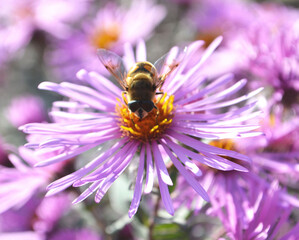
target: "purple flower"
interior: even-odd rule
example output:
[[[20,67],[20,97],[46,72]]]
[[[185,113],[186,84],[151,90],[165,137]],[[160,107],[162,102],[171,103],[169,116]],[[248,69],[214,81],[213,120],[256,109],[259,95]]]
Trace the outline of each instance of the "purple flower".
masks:
[[[261,123],[261,129],[265,135],[252,138],[246,142],[241,139],[235,143],[237,150],[251,157],[253,162],[252,166],[254,171],[261,176],[266,176],[267,179],[278,180],[283,186],[295,188],[297,189],[299,178],[298,179],[299,166],[298,162],[299,154],[299,145],[297,140],[299,135],[299,120],[297,116],[292,117],[287,120],[284,120],[282,108],[279,111],[273,112],[269,115],[265,114],[263,120]]]
[[[179,178],[178,184],[173,196],[177,207],[185,206],[197,212],[206,209],[206,214],[217,217],[222,223],[226,231],[225,235],[232,239],[255,239],[260,236],[258,239],[273,239],[269,236],[276,236],[280,228],[285,224],[291,228],[290,215],[294,206],[299,207],[299,202],[296,198],[291,196],[285,191],[278,187],[277,181],[270,184],[258,176],[253,173],[246,173],[233,171],[223,172],[208,168],[203,171],[203,177],[198,177],[198,181],[207,189],[210,197],[210,205],[203,207],[204,203],[190,187],[183,178]]]
[[[58,38],[65,38],[73,31],[70,24],[77,20],[87,11],[88,1],[74,0],[12,0],[10,1],[0,3],[0,16],[1,20],[0,27],[0,36],[1,40],[0,45],[0,61],[10,59],[13,54],[18,50],[27,45],[31,38],[33,33],[36,29],[45,31],[53,35]]]
[[[66,40],[59,42],[54,51],[49,53],[49,58],[52,66],[57,66],[57,73],[62,74],[63,78],[74,79],[74,73],[83,67],[85,69],[89,71],[99,71],[102,73],[106,73],[105,67],[101,66],[95,53],[98,48],[103,48],[112,50],[118,53],[122,52],[124,43],[129,42],[135,45],[140,38],[149,38],[152,33],[154,28],[162,21],[166,14],[165,8],[160,5],[155,4],[154,1],[144,0],[133,0],[129,8],[127,9],[117,5],[110,3],[98,10],[95,17],[85,20],[80,30],[75,33]]]
[[[289,221],[292,208],[287,202],[282,199],[283,193],[281,189],[279,189],[278,184],[274,182],[270,187],[256,184],[251,186],[251,190],[248,194],[246,201],[242,202],[242,198],[232,198],[232,192],[228,192],[222,200],[227,201],[226,206],[224,209],[219,205],[214,204],[214,212],[222,221],[228,232],[227,235],[234,239],[276,239],[281,233],[280,231],[286,227],[290,227],[291,225]],[[244,193],[240,192],[238,197],[242,197]],[[242,210],[247,215],[242,217]],[[230,189],[233,191],[237,191],[240,189]],[[299,236],[297,232],[297,238]]]
[[[0,166],[0,184],[1,188],[0,193],[0,214],[12,208],[16,209],[21,207],[25,204],[35,195],[42,192],[45,187],[50,181],[57,172],[61,169],[61,165],[53,166],[48,167],[43,169],[33,168],[35,164],[43,159],[43,158],[35,156],[33,151],[23,147],[19,148],[19,153],[22,159],[13,153],[8,156],[14,167],[15,168]],[[47,154],[39,152],[46,157],[53,156],[53,151],[51,154]]]
[[[34,219],[35,215],[35,210],[42,200],[43,199],[36,194],[30,198],[27,202],[22,205],[22,207],[17,208],[13,208],[1,213],[0,214],[0,233],[26,232],[27,231],[32,230],[32,219]],[[15,193],[9,193],[12,195]]]
[[[61,162],[104,144],[98,155],[83,167],[71,174],[57,180],[48,186],[48,195],[52,195],[61,191],[72,185],[77,187],[89,184],[89,186],[73,203],[79,203],[95,192],[95,201],[99,203],[111,185],[128,166],[135,155],[140,152],[137,175],[133,199],[128,214],[131,218],[137,212],[142,193],[151,193],[155,179],[154,174],[156,173],[161,195],[165,208],[171,214],[175,213],[173,207],[168,189],[173,183],[168,173],[166,165],[174,165],[187,181],[203,199],[209,200],[207,193],[195,178],[195,174],[200,176],[201,172],[194,162],[198,162],[217,169],[225,171],[229,170],[248,171],[243,167],[222,157],[227,156],[246,162],[250,162],[249,158],[233,151],[222,149],[204,143],[197,138],[213,139],[226,138],[238,138],[259,135],[257,124],[243,125],[242,122],[257,116],[258,112],[251,113],[256,103],[250,104],[224,112],[220,112],[225,108],[247,100],[258,93],[260,89],[236,98],[230,97],[246,84],[246,80],[242,79],[223,90],[223,86],[233,82],[233,75],[227,74],[214,81],[210,82],[200,74],[201,66],[219,44],[222,38],[217,38],[204,52],[199,62],[191,68],[186,68],[194,53],[200,49],[204,42],[200,41],[190,44],[182,59],[177,47],[172,49],[166,60],[170,62],[178,56],[182,61],[173,73],[168,77],[163,86],[164,94],[156,104],[157,108],[148,113],[146,117],[141,120],[129,111],[128,106],[120,100],[121,96],[121,90],[106,78],[94,72],[79,71],[77,75],[85,86],[66,82],[59,84],[48,82],[42,83],[38,88],[57,92],[72,100],[54,102],[55,109],[51,115],[65,120],[55,123],[38,123],[28,124],[20,128],[26,133],[34,133],[43,135],[49,139],[41,142],[29,143],[29,146],[37,148],[37,152],[44,149],[64,148],[64,152],[35,164],[39,167]],[[131,67],[136,61],[146,61],[145,43],[141,42],[137,47],[136,59],[132,48],[126,46],[125,66]],[[143,175],[146,171],[145,186],[143,190]]]
[[[57,232],[58,221],[61,220],[62,216],[68,211],[71,204],[69,194],[61,194],[47,198],[43,198],[37,194],[32,196],[30,200],[20,208],[16,209],[11,209],[5,212],[0,214],[0,239],[29,239],[27,240],[35,239],[49,239],[45,236],[55,235]],[[60,229],[58,232],[62,230]]]
[[[257,9],[256,18],[248,26],[235,40],[231,42],[235,49],[239,50],[240,57],[243,61],[243,69],[256,77],[255,85],[268,87],[271,92],[272,90],[270,101],[272,105],[281,104],[287,108],[292,107],[298,110],[299,94],[299,63],[298,59],[299,47],[299,10],[290,8],[279,5],[271,5],[263,5]],[[276,18],[278,14],[280,17]]]
[[[41,232],[46,233],[52,231],[54,227],[61,218],[69,209],[71,205],[70,196],[69,194],[64,194],[62,193],[55,196],[44,198],[43,200],[36,209],[35,212],[35,218],[32,224],[32,228],[37,232]]]
[[[224,36],[224,42],[218,50],[209,58],[204,67],[203,73],[210,77],[216,78],[228,72],[239,73],[235,70],[240,68],[242,56],[240,56],[240,52],[226,46],[230,45],[231,39],[235,39],[250,23],[255,16],[255,5],[247,1],[231,0],[204,0],[202,1],[198,1],[191,6],[188,12],[187,17],[194,39],[204,40],[207,47],[214,38],[220,35]]]
[[[46,115],[43,102],[41,98],[31,95],[26,95],[28,96],[23,96],[15,98],[12,101],[8,107],[6,111],[6,112],[7,117],[10,121],[13,126],[18,127],[27,123],[38,122],[42,122],[46,120]]]
[[[244,2],[246,1],[232,0],[205,0],[199,2],[191,8],[188,14],[188,19],[193,27],[196,31],[198,39],[203,39],[208,43],[212,41],[216,36],[221,35],[225,35],[225,41],[229,42],[229,38],[233,35],[236,34],[239,29],[244,28],[251,22],[254,15],[254,5]]]

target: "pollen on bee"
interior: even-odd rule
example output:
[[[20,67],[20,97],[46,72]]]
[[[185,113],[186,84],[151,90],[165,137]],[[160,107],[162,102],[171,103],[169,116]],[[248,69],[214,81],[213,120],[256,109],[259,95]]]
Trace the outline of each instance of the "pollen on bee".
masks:
[[[119,116],[120,128],[124,136],[129,136],[130,138],[145,142],[155,139],[159,139],[160,137],[170,125],[172,123],[172,119],[174,115],[173,112],[174,107],[173,106],[174,96],[169,96],[165,93],[160,100],[156,98],[157,104],[156,102],[157,109],[153,109],[147,116],[140,121],[138,117],[130,111],[126,105],[119,100],[116,106],[116,111]]]

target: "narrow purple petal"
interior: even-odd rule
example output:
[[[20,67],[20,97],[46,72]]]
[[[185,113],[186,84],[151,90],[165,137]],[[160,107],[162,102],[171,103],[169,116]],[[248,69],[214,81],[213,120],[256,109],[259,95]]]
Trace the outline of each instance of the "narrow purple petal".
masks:
[[[103,117],[103,118],[94,119],[82,121],[81,120],[69,122],[68,123],[62,122],[64,123],[31,123],[24,125],[18,129],[30,134],[34,133],[41,134],[51,134],[51,135],[56,133],[63,134],[77,134],[94,132],[111,127],[116,127],[117,125],[114,119],[115,118],[107,118]]]
[[[29,168],[24,163],[19,157],[14,154],[9,154],[8,157],[10,161],[14,166],[15,168],[21,172],[25,172],[28,171]]]
[[[186,180],[192,187],[204,200],[209,201],[209,197],[205,190],[203,188],[195,178],[186,170],[176,157],[175,157],[167,146],[167,145],[162,142],[161,143],[167,153],[171,159],[171,160],[175,166],[184,177]]]
[[[199,153],[196,153],[177,144],[176,144],[167,138],[164,138],[168,145],[172,150],[172,151],[176,152],[180,151],[182,155],[183,154],[189,157],[194,160],[199,161],[199,162],[208,166],[212,168],[215,168],[224,171],[233,170],[233,168],[231,165],[217,159],[216,160],[213,158],[205,156],[206,154],[207,153],[203,150]],[[201,153],[205,154],[204,155],[200,154]]]
[[[256,107],[256,103],[258,102],[254,102],[242,107],[235,110],[232,110],[228,112],[219,114],[214,114],[206,113],[202,114],[198,113],[194,114],[187,113],[187,114],[184,113],[180,113],[175,115],[174,118],[175,121],[199,121],[197,122],[204,121],[213,121],[217,122],[226,119],[230,119],[233,117],[238,116],[245,113],[250,112]]]
[[[176,126],[172,129],[178,132],[196,137],[208,139],[219,139],[230,138],[234,138],[238,136],[239,134],[238,132],[224,133],[215,133],[201,132],[196,129],[192,129],[188,127],[180,127]]]
[[[114,119],[114,117],[110,115],[106,114],[98,113],[89,113],[85,112],[75,113],[59,111],[55,110],[50,112],[49,115],[55,117],[60,117],[65,118],[69,120],[87,120],[94,119],[105,118],[108,120],[113,121]]]
[[[163,204],[164,204],[165,208],[169,214],[174,215],[174,211],[173,206],[169,192],[168,187],[162,179],[161,174],[161,170],[160,172],[157,166],[157,174],[160,191]],[[157,162],[155,158],[156,167],[158,163]]]
[[[68,135],[64,138],[57,138],[55,139],[53,135],[53,139],[42,141],[39,145],[40,148],[48,148],[62,146],[70,146],[74,145],[76,146],[83,145],[96,144],[100,144],[104,142],[113,139],[117,138],[116,139],[121,137],[121,133],[119,132],[119,128],[112,128],[108,130],[104,130],[97,133],[91,133],[85,134],[81,136],[76,135],[72,136],[73,135]]]
[[[206,156],[214,161],[219,163],[220,164],[226,164],[230,166],[235,170],[245,172],[249,172],[247,171],[249,170],[244,167],[240,165],[235,163],[232,161],[227,160],[227,159],[217,155],[208,153],[206,152],[203,153],[206,155]]]
[[[93,183],[89,186],[89,187],[74,200],[73,199],[72,204],[76,204],[83,201],[84,200],[97,190],[100,186],[102,182],[103,181],[97,181]]]
[[[219,36],[210,44],[203,54],[199,62],[190,70],[189,70],[188,74],[188,78],[192,75],[199,70],[199,69],[203,64],[209,57],[219,45],[221,42],[223,38],[220,36]]]
[[[204,97],[205,96],[209,93],[216,91],[217,93],[217,88],[222,87],[223,87],[223,85],[233,80],[234,77],[233,74],[227,74],[217,79],[206,86],[200,91],[197,93],[180,101],[176,102],[176,103],[181,105],[184,104],[191,102],[193,102]],[[214,99],[212,96],[211,96],[206,99],[199,101],[198,102],[206,101],[210,101]]]
[[[123,161],[123,157],[126,156],[127,152],[132,148],[133,143],[131,142],[129,142],[121,148],[119,152],[118,152],[112,157],[104,164],[99,167],[94,171],[88,175],[82,178],[80,182],[84,183],[89,182],[95,181],[106,178],[110,175],[119,164]],[[77,182],[75,186],[79,186]],[[108,157],[107,160],[109,157],[108,155]]]
[[[213,95],[211,95],[208,97],[202,100],[200,100],[202,106],[203,105],[210,104],[228,97],[237,92],[246,85],[247,81],[246,79],[241,79],[241,80],[237,82],[233,85]]]
[[[99,203],[105,194],[112,184],[121,174],[127,167],[135,154],[140,143],[138,142],[130,142],[132,143],[131,147],[127,153],[126,152],[126,156],[111,173],[107,178],[103,180],[103,184],[98,190],[95,196],[95,202]]]
[[[61,154],[55,156],[46,160],[39,162],[36,165],[35,163],[35,167],[42,167],[47,166],[51,164],[61,162],[74,157],[96,146],[98,144],[92,144],[90,145],[89,145],[81,147],[68,151],[64,152]]]
[[[208,152],[213,154],[222,155],[228,156],[234,158],[248,162],[251,162],[251,159],[249,157],[231,150],[223,149],[212,146],[201,142],[188,136],[177,133],[175,131],[169,130],[170,136],[171,136],[183,143],[195,149],[200,152],[203,151]]]
[[[237,132],[245,132],[254,130],[258,128],[260,128],[260,126],[256,125],[242,125],[222,126],[224,125],[218,126],[213,124],[207,123],[200,123],[194,122],[190,123],[186,122],[181,122],[178,124],[173,124],[174,129],[176,126],[181,127],[185,127],[191,129],[208,133],[230,133],[234,131]]]
[[[85,104],[82,104],[77,102],[61,101],[56,101],[54,102],[53,103],[53,107],[62,108],[74,109],[76,110],[80,109],[89,108],[89,105]]]
[[[77,78],[83,81],[85,81],[87,82],[98,91],[108,95],[112,98],[115,98],[121,95],[121,90],[109,80],[106,78],[95,72],[88,72],[84,69],[81,69],[81,70],[77,72]]]
[[[128,42],[124,44],[124,56],[125,54],[124,61],[125,65],[128,71],[136,62],[134,54],[133,49],[130,43],[129,44]]]
[[[171,179],[168,173],[167,169],[163,160],[159,149],[156,141],[153,141],[152,143],[154,159],[155,159],[156,167],[157,172],[160,172],[161,180],[162,178],[163,182],[167,184],[172,186],[173,184]]]
[[[136,56],[136,60],[137,62],[146,61],[146,46],[144,41],[143,40],[139,40],[138,45],[137,43]]]
[[[243,79],[239,81],[230,87],[227,88],[221,91],[219,91],[215,94],[205,97],[207,93],[209,93],[217,89],[216,86],[223,87],[222,84],[225,84],[225,81],[230,81],[229,78],[230,76],[232,81],[233,75],[226,75],[222,77],[225,79],[219,78],[218,81],[220,81],[219,86],[216,81],[204,88],[204,90],[190,97],[177,102],[179,104],[183,104],[191,102],[193,102],[197,99],[197,106],[201,106],[209,104],[214,103],[230,96],[238,91],[242,88],[244,87],[247,82],[247,80]]]
[[[136,213],[139,206],[140,201],[142,193],[143,174],[144,170],[145,152],[145,147],[146,146],[142,145],[140,156],[138,171],[136,181],[134,192],[133,200],[132,200],[128,215],[131,219],[135,214]]]
[[[195,111],[201,111],[214,109],[221,108],[229,106],[234,105],[243,101],[245,101],[251,98],[259,93],[263,90],[263,88],[259,88],[247,94],[237,98],[219,103],[216,103],[214,104],[201,107],[196,106],[201,104],[197,103],[197,102],[186,105],[184,105],[184,108],[177,110],[180,112],[189,111],[192,109],[193,113]]]
[[[147,166],[146,173],[146,181],[144,191],[145,194],[147,194],[151,192],[153,188],[154,176],[154,171],[153,162],[152,158],[151,147],[149,143],[147,143],[146,146],[146,152],[147,158],[146,162]]]
[[[78,86],[84,88],[81,90],[86,90],[84,91],[79,91],[79,89],[73,89],[69,88],[70,84],[71,83],[57,84],[49,82],[44,82],[39,85],[40,89],[53,91],[77,101],[88,105],[96,109],[104,111],[108,111],[112,109],[114,109],[116,99],[112,99],[106,98],[102,95],[98,93],[96,94],[92,94],[91,96],[90,90],[92,93],[96,92],[96,91],[92,89],[88,89],[88,87]],[[71,85],[74,86],[75,84]]]
[[[95,200],[98,204],[102,198],[105,194],[111,185],[126,168],[130,162],[136,151],[139,143],[133,142],[132,142],[128,144],[130,149],[127,151],[125,159],[120,159],[123,161],[119,161],[119,164],[115,167],[111,173],[111,175],[106,178],[96,181],[81,194],[78,198],[73,201],[73,204],[80,202],[87,198],[89,196],[96,191]]]
[[[177,148],[175,143],[172,142],[168,139],[164,141],[166,141],[171,142],[169,146],[171,145],[172,150],[183,163],[186,167],[187,168],[197,176],[203,175],[200,169],[190,160],[189,159],[184,153],[184,152],[179,149],[181,148]]]
[[[185,99],[187,95],[188,95],[196,89],[201,85],[205,85],[208,80],[208,78],[202,75],[200,71],[196,72],[195,72],[193,76],[190,78],[186,75],[176,76],[177,81],[175,85],[170,89],[167,89],[167,93],[175,95],[175,98],[174,103],[183,98],[184,99]]]
[[[59,191],[63,190],[70,186],[77,180],[81,178],[102,164],[108,158],[116,152],[120,148],[122,148],[124,144],[128,141],[128,138],[124,138],[115,144],[108,150],[99,156],[98,156],[83,167],[78,170],[77,171],[70,174],[61,178],[50,184],[47,188],[50,191],[46,194],[49,195],[56,193],[55,189],[59,189]]]

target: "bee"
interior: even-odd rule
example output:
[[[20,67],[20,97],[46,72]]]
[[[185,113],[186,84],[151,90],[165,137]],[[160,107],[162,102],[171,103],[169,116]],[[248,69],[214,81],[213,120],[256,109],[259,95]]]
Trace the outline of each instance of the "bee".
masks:
[[[140,121],[148,115],[154,108],[157,109],[155,101],[155,96],[164,93],[161,89],[167,77],[176,69],[183,58],[186,49],[177,48],[164,55],[153,64],[147,61],[137,62],[130,68],[128,72],[126,70],[125,65],[121,57],[111,51],[103,49],[98,49],[97,53],[100,60],[105,67],[118,82],[123,89],[122,96],[123,99],[131,113],[138,117]],[[128,95],[126,99],[124,95]]]

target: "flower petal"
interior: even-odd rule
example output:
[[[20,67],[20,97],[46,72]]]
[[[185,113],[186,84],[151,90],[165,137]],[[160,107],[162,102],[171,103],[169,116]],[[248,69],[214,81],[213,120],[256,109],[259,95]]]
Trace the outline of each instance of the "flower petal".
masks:
[[[144,191],[145,194],[147,194],[151,192],[153,188],[154,176],[154,170],[152,157],[151,148],[149,143],[147,143],[146,146],[147,163],[146,176],[146,181]]]
[[[130,218],[132,218],[135,214],[139,206],[140,201],[142,193],[143,174],[144,170],[145,152],[145,147],[146,146],[142,145],[140,156],[140,158],[138,170],[135,187],[133,199],[128,213]]]
[[[152,141],[152,146],[154,159],[156,164],[156,169],[158,173],[159,171],[162,181],[167,184],[172,186],[173,184],[171,179],[168,173],[167,169],[163,160],[159,149],[156,141]]]
[[[179,161],[172,153],[165,143],[161,142],[162,145],[167,153],[171,159],[171,160],[175,166],[179,171],[185,178],[188,183],[192,186],[195,191],[207,201],[209,201],[209,196],[196,179],[187,171]]]

